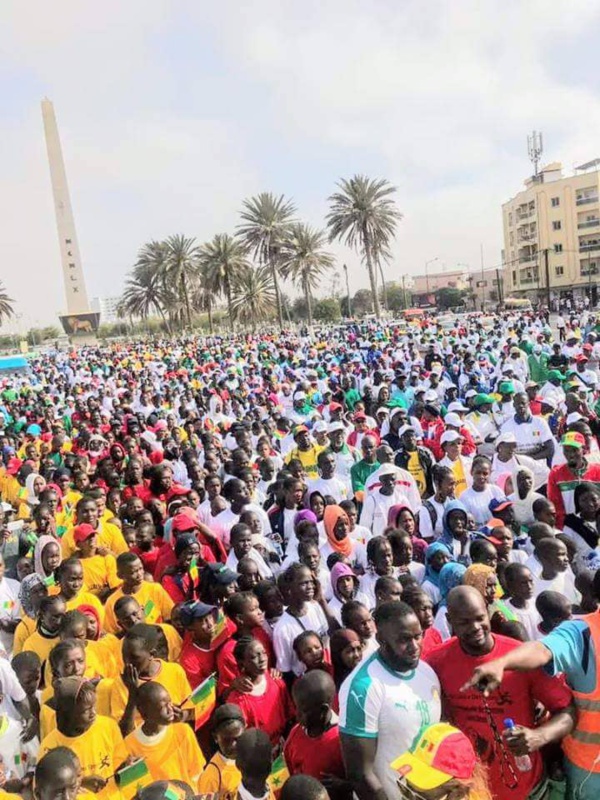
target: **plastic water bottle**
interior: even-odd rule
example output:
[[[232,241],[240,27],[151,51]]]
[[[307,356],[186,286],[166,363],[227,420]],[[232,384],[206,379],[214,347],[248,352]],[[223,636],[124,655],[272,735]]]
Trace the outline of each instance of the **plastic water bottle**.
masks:
[[[514,757],[515,765],[520,772],[526,772],[531,771],[532,767],[531,761],[528,755],[523,755],[519,756],[515,755]],[[515,722],[510,718],[504,719],[504,726],[506,730],[510,730],[515,728]]]

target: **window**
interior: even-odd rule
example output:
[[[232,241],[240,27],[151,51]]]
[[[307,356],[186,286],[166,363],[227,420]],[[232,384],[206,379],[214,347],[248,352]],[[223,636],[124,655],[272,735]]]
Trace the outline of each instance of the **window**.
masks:
[[[554,251],[555,253],[559,253],[563,251],[563,245],[559,243],[555,243],[554,246]]]
[[[564,274],[564,267],[562,266],[556,266],[555,269],[555,274],[558,278],[558,276],[563,276]]]
[[[516,270],[513,270],[512,273],[512,282],[514,286],[517,282],[517,275]]]
[[[598,274],[598,262],[594,261],[585,260],[580,263],[580,276],[592,276]]]
[[[553,221],[552,226],[554,231],[561,230],[562,226],[562,225],[561,221]]]
[[[555,197],[551,198],[551,203],[552,207],[558,207],[560,204],[560,198],[558,197]]]

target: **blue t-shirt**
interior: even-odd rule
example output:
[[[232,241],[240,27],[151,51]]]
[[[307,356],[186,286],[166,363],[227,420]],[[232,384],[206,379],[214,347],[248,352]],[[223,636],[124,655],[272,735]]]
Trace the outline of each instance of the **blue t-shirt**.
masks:
[[[553,660],[546,666],[546,670],[553,675],[564,673],[570,687],[576,692],[589,693],[595,691],[597,680],[597,659],[590,627],[583,619],[565,621],[540,641],[552,652]],[[600,772],[590,773],[577,767],[565,757],[565,765],[569,787],[569,796],[582,800],[597,800],[600,795]]]

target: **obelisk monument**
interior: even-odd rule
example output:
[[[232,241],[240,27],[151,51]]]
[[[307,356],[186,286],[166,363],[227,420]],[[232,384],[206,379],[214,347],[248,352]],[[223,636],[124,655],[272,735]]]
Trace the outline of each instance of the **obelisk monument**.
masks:
[[[66,313],[60,317],[66,333],[83,343],[95,340],[94,333],[98,328],[99,315],[90,310],[72,208],[63,156],[53,104],[45,97],[41,104],[55,210],[66,299]]]

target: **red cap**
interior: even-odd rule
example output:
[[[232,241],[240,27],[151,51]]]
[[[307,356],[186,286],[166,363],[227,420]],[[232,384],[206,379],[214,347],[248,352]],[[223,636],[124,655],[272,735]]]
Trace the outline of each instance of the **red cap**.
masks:
[[[366,420],[367,416],[364,412],[359,411],[355,413],[353,417],[353,421],[357,421]]]
[[[74,532],[74,540],[76,544],[80,544],[82,542],[86,540],[91,536],[97,533],[91,524],[83,523],[75,527]]]
[[[6,469],[7,473],[12,476],[16,475],[19,470],[23,464],[23,461],[13,456],[8,462]]]
[[[337,410],[341,410],[343,407],[340,403],[334,402],[329,403],[329,408],[330,412],[336,411]]]
[[[153,465],[158,465],[164,460],[164,456],[162,450],[156,450],[151,453],[149,457],[150,461]]]
[[[583,354],[581,354],[577,356],[575,360],[579,363],[586,362],[589,360],[587,356]]]
[[[169,503],[174,499],[178,497],[186,496],[192,490],[186,488],[179,484],[173,484],[171,488],[167,494],[167,503]]]
[[[172,528],[172,532],[181,532],[193,530],[199,526],[200,522],[196,512],[192,509],[183,509],[173,517]]]

